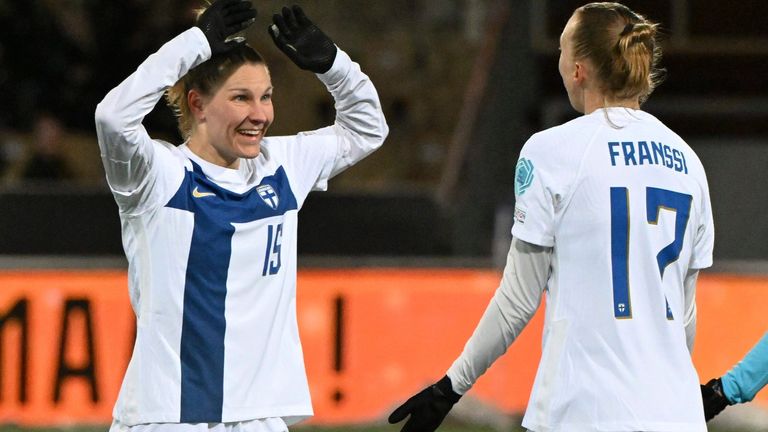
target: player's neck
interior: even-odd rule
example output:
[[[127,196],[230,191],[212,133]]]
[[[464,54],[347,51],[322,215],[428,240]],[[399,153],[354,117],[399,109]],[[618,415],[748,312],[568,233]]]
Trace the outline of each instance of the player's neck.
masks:
[[[612,99],[602,93],[585,91],[584,96],[584,102],[585,114],[589,114],[600,108],[604,108],[621,107],[635,110],[639,110],[640,106],[638,98]]]
[[[196,155],[202,159],[213,164],[226,168],[238,170],[239,166],[239,158],[225,157],[222,153],[218,151],[216,147],[212,145],[204,133],[197,129],[190,137],[187,143],[187,147]]]

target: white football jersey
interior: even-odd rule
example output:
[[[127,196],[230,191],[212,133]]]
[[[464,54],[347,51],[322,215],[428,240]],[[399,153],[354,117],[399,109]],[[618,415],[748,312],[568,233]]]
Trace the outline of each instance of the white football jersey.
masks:
[[[698,378],[686,345],[683,282],[689,270],[711,266],[714,231],[707,181],[702,165],[693,150],[676,134],[647,112],[622,108],[603,109],[533,135],[521,151],[515,178],[516,209],[513,236],[530,243],[553,248],[552,267],[546,290],[547,303],[542,356],[522,426],[535,431],[706,431]]]
[[[138,325],[135,346],[113,414],[122,425],[154,423],[221,423],[280,417],[290,424],[313,414],[296,319],[296,254],[297,214],[311,189],[326,189],[328,179],[379,147],[388,130],[371,80],[340,49],[331,70],[319,76],[334,96],[338,109],[335,125],[295,136],[263,138],[259,157],[241,161],[237,170],[211,164],[193,154],[185,145],[177,147],[150,138],[140,123],[167,89],[192,67],[210,58],[210,50],[201,30],[194,28],[179,35],[146,60],[135,73],[108,94],[97,109],[96,123],[107,179],[120,210],[123,244],[129,263],[129,290]]]

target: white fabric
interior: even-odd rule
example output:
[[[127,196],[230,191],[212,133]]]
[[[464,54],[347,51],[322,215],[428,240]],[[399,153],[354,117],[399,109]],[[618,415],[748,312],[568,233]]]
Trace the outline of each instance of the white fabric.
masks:
[[[541,295],[550,272],[550,264],[552,248],[538,246],[513,238],[511,244],[501,282],[473,334],[466,344],[462,353],[454,362],[447,373],[451,380],[453,391],[463,395],[498,357],[505,353],[507,349],[514,341],[534,314],[540,303]]]
[[[213,165],[194,155],[185,145],[178,147],[150,138],[141,123],[167,89],[190,69],[211,57],[203,32],[193,27],[166,44],[101,101],[96,110],[96,127],[107,179],[120,211],[124,249],[129,262],[129,295],[138,320],[136,344],[113,414],[121,425],[185,422],[182,405],[190,408],[185,412],[205,417],[188,423],[226,423],[280,417],[290,424],[313,415],[295,313],[297,212],[312,189],[325,190],[329,178],[360,160],[381,145],[388,131],[374,86],[347,54],[339,50],[331,70],[319,77],[336,100],[337,116],[333,126],[292,136],[263,138],[261,154],[253,160],[241,160],[237,171]],[[213,393],[223,394],[215,415],[199,414],[187,400],[211,403],[209,394],[181,389],[205,384],[214,379]],[[225,330],[191,310],[211,311]],[[209,342],[214,347],[221,364],[205,364],[210,355]],[[219,383],[206,368],[217,369],[222,375]],[[202,290],[191,291],[190,279]]]
[[[193,424],[183,423],[160,423],[140,424],[132,426],[125,425],[114,419],[108,432],[288,432],[287,424],[280,418],[269,418],[267,419],[262,419],[239,422],[227,423],[197,423]]]
[[[685,307],[688,287],[684,282],[690,270],[711,266],[714,231],[707,183],[703,167],[694,152],[682,139],[647,112],[622,108],[602,109],[532,136],[521,151],[517,174],[514,237],[537,245],[553,247],[552,270],[547,283],[547,302],[542,357],[522,426],[535,431],[706,431],[698,380],[688,351],[685,324],[690,324],[692,309]],[[656,255],[681,236],[679,251],[664,259],[663,278]],[[628,283],[628,302],[615,300],[616,288]],[[690,206],[690,217],[677,219]],[[629,256],[615,253],[625,246]],[[676,222],[685,228],[676,234]],[[673,317],[667,318],[666,303]],[[632,312],[621,320],[619,314]]]
[[[684,281],[684,295],[685,313],[684,324],[686,336],[686,344],[689,352],[692,356],[696,332],[697,312],[695,297],[696,291],[696,284],[698,276],[698,270],[694,269],[690,269]]]
[[[536,311],[544,287],[547,298],[542,357],[522,426],[532,431],[705,431],[698,380],[690,358],[696,323],[695,286],[698,270],[711,265],[714,231],[706,176],[699,160],[684,141],[647,112],[616,108],[598,111],[534,135],[522,149],[516,175],[516,202],[513,240],[501,284],[463,352],[448,371],[455,391],[463,394],[511,344]],[[627,281],[629,301],[614,300],[615,286]],[[657,262],[657,254],[680,237],[679,249]],[[690,206],[688,218],[676,217]],[[621,245],[626,245],[628,256],[621,258]]]

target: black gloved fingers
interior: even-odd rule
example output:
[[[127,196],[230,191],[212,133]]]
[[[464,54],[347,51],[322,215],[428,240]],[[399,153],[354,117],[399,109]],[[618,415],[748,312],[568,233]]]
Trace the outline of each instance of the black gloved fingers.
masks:
[[[287,7],[282,7],[282,15],[288,27],[292,30],[298,30],[299,26],[295,16],[291,9]]]
[[[255,18],[255,10],[249,0],[221,0],[221,5],[216,2],[209,8],[210,10],[219,9],[216,12],[220,17],[225,26],[228,26],[236,22],[235,16],[243,12],[248,11],[253,12]]]
[[[256,10],[249,1],[239,1],[238,2],[228,7],[221,12],[226,22],[230,22],[232,18],[242,13],[246,12],[251,13],[251,12],[255,13]]]
[[[268,29],[269,33],[273,40],[273,41],[278,48],[285,53],[286,53],[284,48],[289,45],[290,45],[285,36],[283,32],[281,32],[276,24],[271,24]]]
[[[256,19],[251,19],[234,26],[226,27],[226,33],[227,35],[225,40],[228,41],[232,39],[231,36],[235,34],[248,28]]]
[[[298,53],[295,49],[280,31],[276,25],[269,26],[269,32],[276,46],[290,59],[297,64],[301,63],[301,61],[298,57]]]
[[[232,36],[252,24],[256,16],[256,11],[249,0],[217,0],[212,2],[208,8],[201,14],[197,21],[196,25],[204,34],[209,44],[211,50],[211,54],[214,55],[227,51],[235,47],[240,41],[227,40]]]
[[[255,9],[249,8],[251,9],[247,9],[239,11],[232,11],[225,16],[225,22],[227,25],[238,24],[236,23],[247,21],[256,17],[257,14]]]
[[[256,15],[256,10],[247,10],[249,11],[240,12],[232,16],[227,18],[226,24],[226,33],[231,34],[236,33],[243,30],[249,26],[255,21]]]
[[[226,47],[227,51],[235,49],[239,46],[243,44],[245,44],[246,40],[244,37],[235,37],[230,39],[224,44]]]
[[[391,425],[397,423],[401,421],[411,414],[415,405],[414,400],[415,396],[408,400],[389,415],[388,421]]]
[[[243,0],[218,0],[210,4],[206,11],[210,10],[213,11],[218,9],[223,12],[229,8],[238,4],[239,3],[243,3]]]
[[[292,6],[293,15],[295,16],[296,20],[300,26],[307,27],[313,24],[298,5]]]
[[[279,35],[284,39],[289,42],[294,40],[294,36],[292,32],[288,27],[282,15],[278,14],[273,14],[273,22],[279,32]]]
[[[282,33],[274,23],[268,27],[268,31],[276,46],[280,47],[282,45],[287,43]]]
[[[294,6],[293,8],[283,7],[280,14],[273,15],[273,25],[269,30],[273,40],[284,53],[298,66],[302,69],[321,74],[327,72],[332,66],[338,49],[333,43],[331,39],[326,35],[305,16],[301,8]]]
[[[225,15],[251,9],[253,9],[252,3],[248,0],[226,0],[226,3],[222,7],[222,13]]]
[[[250,20],[254,20],[257,15],[257,11],[252,5],[249,0],[236,0],[232,3],[228,4],[222,12],[222,16],[225,26],[229,27],[232,26],[238,26]]]
[[[430,432],[435,431],[442,422],[442,418],[436,418],[426,415],[422,412],[411,416],[400,431],[403,432]]]

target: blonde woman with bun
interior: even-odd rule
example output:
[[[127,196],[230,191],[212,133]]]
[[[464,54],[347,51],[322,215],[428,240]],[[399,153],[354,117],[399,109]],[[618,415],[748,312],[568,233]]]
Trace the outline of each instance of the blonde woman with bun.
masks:
[[[658,84],[660,48],[657,41],[658,25],[618,3],[590,3],[575,10],[560,36],[559,71],[571,105],[583,116],[533,135],[523,147],[517,165],[515,184],[516,204],[512,243],[501,283],[464,350],[439,381],[411,398],[389,417],[392,423],[410,416],[402,431],[434,431],[451,408],[501,354],[511,345],[538,308],[543,295],[546,301],[542,356],[522,425],[535,432],[639,431],[674,432],[706,431],[698,378],[690,357],[696,322],[695,289],[698,270],[711,266],[714,231],[706,174],[697,156],[682,138],[640,107]]]

